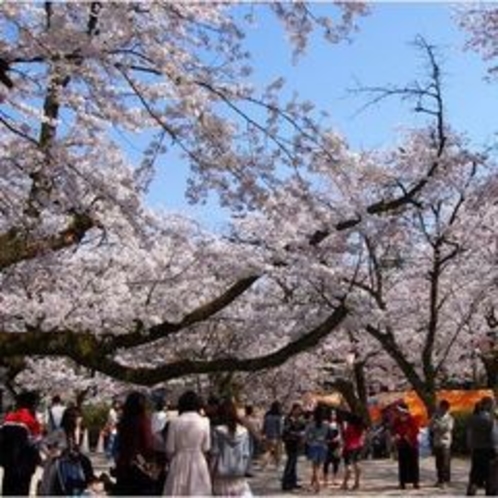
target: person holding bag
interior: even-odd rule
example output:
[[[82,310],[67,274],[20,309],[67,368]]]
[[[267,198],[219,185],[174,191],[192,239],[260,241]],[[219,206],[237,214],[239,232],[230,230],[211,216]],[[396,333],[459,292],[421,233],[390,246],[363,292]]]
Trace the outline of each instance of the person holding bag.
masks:
[[[160,495],[161,483],[159,473],[154,471],[154,441],[151,428],[150,418],[147,412],[147,397],[142,393],[133,390],[127,397],[123,406],[122,415],[117,425],[116,462],[115,473],[116,483],[113,494],[120,495]]]

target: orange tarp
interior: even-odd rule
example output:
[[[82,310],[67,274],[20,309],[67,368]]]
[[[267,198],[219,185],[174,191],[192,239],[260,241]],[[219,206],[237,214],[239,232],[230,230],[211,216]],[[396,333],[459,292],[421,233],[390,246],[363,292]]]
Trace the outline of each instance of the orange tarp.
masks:
[[[303,408],[307,410],[313,410],[317,404],[323,404],[328,406],[335,407],[344,406],[345,402],[343,396],[338,392],[334,392],[326,394],[313,393],[309,392],[304,395],[303,400]]]
[[[415,416],[421,426],[427,425],[428,421],[428,416],[424,405],[418,396],[414,391],[406,391],[408,392],[388,393],[381,393],[371,399],[371,404],[369,408],[370,414],[372,421],[376,422],[381,419],[382,409],[393,403],[399,401],[403,401],[407,404],[412,415]],[[450,404],[450,412],[472,411],[476,403],[485,396],[493,396],[493,391],[489,389],[483,389],[479,390],[442,390],[437,393],[437,400],[446,399]]]

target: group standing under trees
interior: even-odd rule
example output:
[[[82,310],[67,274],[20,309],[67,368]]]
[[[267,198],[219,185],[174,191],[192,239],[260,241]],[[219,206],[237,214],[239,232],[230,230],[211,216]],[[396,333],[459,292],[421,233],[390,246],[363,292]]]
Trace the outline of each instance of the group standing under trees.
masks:
[[[38,465],[44,467],[37,494],[44,495],[92,494],[184,496],[188,495],[251,496],[250,478],[267,466],[264,458],[260,454],[255,466],[250,463],[256,457],[250,435],[255,425],[240,416],[241,410],[232,399],[226,397],[216,401],[212,396],[208,405],[192,390],[183,393],[178,400],[178,416],[169,412],[159,431],[153,418],[152,399],[142,392],[132,391],[127,396],[118,420],[115,447],[115,464],[110,470],[113,480],[107,474],[95,475],[91,461],[81,448],[81,439],[77,437],[77,429],[81,415],[77,406],[70,404],[63,410],[60,426],[54,429],[47,418],[42,426],[36,419],[37,397],[33,392],[24,392],[17,400],[18,406],[8,413],[0,430],[0,463],[3,468],[2,495],[29,495],[35,470]],[[362,461],[369,452],[370,440],[365,422],[360,415],[343,406],[331,408],[318,403],[313,411],[304,411],[300,403],[295,402],[287,417],[281,413],[278,402],[274,401],[265,416],[267,429],[261,424],[260,442],[266,449],[280,455],[280,446],[284,444],[286,452],[285,468],[280,467],[278,459],[268,470],[285,491],[298,491],[301,487],[316,493],[323,488],[337,487],[344,491],[360,489],[364,483]],[[498,413],[494,399],[485,395],[477,404],[465,428],[471,457],[467,494],[474,495],[483,487],[488,495],[497,495]],[[396,402],[390,409],[387,419],[387,428],[395,443],[400,488],[405,490],[407,485],[428,487],[420,480],[419,463],[420,423],[404,402]],[[449,402],[442,399],[429,423],[435,468],[436,487],[443,488],[457,485],[451,472],[452,445],[454,422]],[[300,477],[297,464],[300,458],[308,459],[310,480],[308,487]],[[330,463],[333,467],[333,481],[328,480]],[[268,431],[269,420],[273,430]]]

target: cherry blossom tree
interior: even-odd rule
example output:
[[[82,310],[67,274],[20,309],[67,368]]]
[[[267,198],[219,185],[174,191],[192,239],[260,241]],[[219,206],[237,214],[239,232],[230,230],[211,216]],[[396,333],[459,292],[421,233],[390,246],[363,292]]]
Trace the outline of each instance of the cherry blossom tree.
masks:
[[[461,6],[456,12],[456,17],[460,27],[468,33],[466,48],[478,52],[489,65],[488,71],[490,79],[493,83],[497,72],[496,59],[498,40],[498,9],[492,4],[471,4]],[[486,333],[481,332],[474,342],[473,355],[478,357],[482,360],[488,379],[488,385],[495,388],[498,394],[498,359],[498,353],[494,338],[494,330],[496,326],[496,321],[494,317],[494,309],[496,309],[496,284],[489,289],[486,305],[481,309],[482,317],[479,324],[480,331],[484,328],[482,324],[484,320],[488,328]],[[495,247],[496,241],[491,239],[490,233],[494,233],[493,224],[490,217],[486,217],[488,231],[485,232],[491,248]],[[486,193],[493,189],[493,185],[483,190]],[[482,207],[475,207],[482,212]],[[492,207],[488,208],[492,213]]]
[[[1,118],[4,141],[3,207],[6,217],[0,239],[2,246],[0,268],[78,243],[90,229],[106,226],[104,214],[108,208],[119,209],[131,219],[137,209],[139,196],[147,189],[157,163],[173,148],[179,149],[189,163],[193,174],[188,194],[193,199],[200,199],[211,189],[215,189],[226,203],[254,202],[263,192],[263,184],[271,181],[276,164],[299,162],[300,153],[279,130],[281,122],[305,132],[310,103],[291,102],[287,107],[279,105],[278,90],[282,82],[270,85],[260,96],[249,87],[250,60],[242,45],[243,31],[235,20],[230,5],[178,4],[167,2],[114,4],[98,2],[65,4],[44,2],[31,5],[8,3],[2,6],[2,28],[4,41],[0,47],[3,110]],[[276,4],[272,7],[286,24],[297,52],[303,51],[313,24],[321,24],[330,38],[339,39],[349,31],[355,13],[363,13],[364,5],[351,3],[339,5],[343,12],[342,22],[332,25],[329,19],[312,17],[306,5],[299,4],[294,8]],[[127,139],[139,150],[133,165],[123,147]],[[140,150],[136,139],[141,137],[150,142]],[[267,114],[262,118],[253,118],[254,111]]]
[[[407,136],[403,151],[355,153],[341,136],[319,125],[312,104],[295,99],[286,103],[280,98],[281,79],[261,90],[250,87],[250,59],[243,46],[243,28],[230,4],[120,3],[46,3],[2,5],[0,25],[5,35],[0,46],[0,128],[4,145],[0,155],[0,303],[0,353],[3,358],[66,357],[82,367],[129,383],[152,385],[190,375],[256,371],[276,367],[302,351],[313,349],[334,331],[334,344],[347,348],[339,327],[351,318],[356,329],[361,316],[376,327],[386,314],[365,292],[368,264],[375,256],[366,241],[370,238],[390,254],[385,238],[401,229],[413,212],[442,186],[449,165],[475,161],[437,115],[436,125]],[[192,171],[188,194],[195,202],[215,190],[223,203],[240,212],[230,235],[211,234],[192,221],[151,210],[144,199],[156,169],[164,166],[175,149],[180,151]],[[335,41],[345,35],[363,4],[338,3],[343,22],[331,25],[327,18],[315,18],[306,4],[270,5],[288,29],[297,55],[303,52],[313,24]],[[361,358],[368,358],[372,343],[362,340]]]
[[[465,30],[469,35],[466,45],[467,49],[473,50],[481,54],[483,58],[491,64],[489,68],[490,75],[494,76],[498,68],[493,63],[496,58],[498,42],[498,9],[491,3],[482,3],[480,4],[470,4],[460,6],[455,12],[455,16],[461,28]]]
[[[278,182],[277,167],[293,166],[306,158],[306,143],[313,143],[315,127],[310,103],[279,102],[280,80],[259,92],[250,85],[250,58],[243,46],[243,28],[240,11],[230,4],[116,3],[61,3],[47,2],[31,4],[4,3],[1,7],[0,81],[2,150],[0,154],[1,182],[0,256],[2,357],[64,355],[89,368],[126,380],[148,383],[210,368],[258,368],[266,362],[282,362],[301,347],[314,342],[341,319],[344,307],[313,326],[301,343],[262,359],[195,362],[184,356],[165,371],[136,370],[130,378],[130,369],[113,358],[131,348],[139,348],[194,327],[220,312],[260,280],[267,264],[262,256],[250,257],[231,245],[148,209],[144,201],[151,179],[173,149],[179,150],[192,170],[188,196],[199,201],[211,190],[217,191],[223,203],[236,208],[256,205]],[[313,25],[335,42],[348,33],[356,15],[365,12],[363,3],[339,4],[332,11],[342,18],[333,24],[329,18],[316,17],[306,4],[270,5],[289,33],[296,54],[302,53]],[[177,341],[187,351],[189,341]]]
[[[329,155],[316,155],[309,173],[321,177],[315,181],[303,175],[289,183],[284,191],[266,205],[266,229],[257,223],[246,240],[259,240],[268,246],[284,233],[287,241],[280,256],[283,261],[292,261],[293,268],[303,268],[299,282],[307,281],[307,303],[317,302],[322,308],[348,282],[352,291],[347,296],[348,316],[334,332],[332,363],[343,360],[352,344],[346,338],[353,330],[355,337],[354,353],[359,367],[374,353],[377,363],[389,358],[391,366],[415,389],[431,412],[435,406],[435,394],[449,376],[470,377],[472,364],[466,352],[487,330],[482,309],[494,299],[496,272],[496,232],[493,222],[496,166],[487,152],[473,151],[463,135],[454,131],[447,122],[440,68],[433,48],[423,40],[418,41],[428,59],[428,79],[405,87],[364,88],[377,100],[394,95],[416,100],[415,110],[429,118],[426,127],[407,131],[399,144],[389,151],[373,151],[344,160],[346,145],[335,135],[326,149]],[[430,178],[416,196],[379,216],[372,216],[376,198],[388,198],[398,191],[401,198],[418,179],[421,171],[431,171]],[[322,227],[309,245],[302,242],[307,228],[319,223]],[[286,294],[295,300],[295,288],[286,284]],[[345,232],[328,230],[333,227],[346,227]],[[345,224],[337,220],[342,216],[351,221]]]
[[[405,174],[438,157],[438,171],[410,209],[399,215],[363,223],[358,231],[358,258],[363,258],[361,277],[355,284],[365,295],[367,301],[360,306],[357,328],[362,328],[380,344],[424,402],[429,412],[435,409],[437,388],[444,387],[444,377],[453,375],[463,378],[470,373],[470,360],[464,353],[475,340],[475,336],[483,333],[481,313],[483,304],[493,287],[497,268],[486,254],[495,250],[495,231],[489,224],[490,213],[494,211],[492,198],[481,194],[492,189],[496,181],[495,163],[485,153],[472,151],[463,136],[454,132],[446,122],[440,68],[432,47],[420,39],[420,44],[428,56],[430,73],[428,82],[406,87],[374,88],[365,89],[379,99],[394,95],[416,99],[416,111],[434,118],[434,125],[427,129],[408,134],[407,138],[388,160],[397,174]],[[477,198],[482,207],[476,212]]]

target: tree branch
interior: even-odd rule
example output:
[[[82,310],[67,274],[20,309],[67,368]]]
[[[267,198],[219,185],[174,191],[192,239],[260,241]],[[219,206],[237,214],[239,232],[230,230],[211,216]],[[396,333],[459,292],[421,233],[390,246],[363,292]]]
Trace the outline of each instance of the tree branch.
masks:
[[[137,384],[151,386],[158,383],[192,374],[202,374],[218,372],[228,372],[241,371],[250,372],[279,366],[296,354],[316,346],[323,338],[340,325],[349,312],[346,306],[342,304],[318,326],[304,334],[298,339],[271,353],[252,358],[245,358],[241,359],[235,357],[219,358],[211,360],[192,360],[188,359],[176,361],[154,368],[134,368],[123,365],[109,358],[99,358],[88,354],[83,358],[77,356],[72,358],[84,366],[97,370],[114,378]]]
[[[183,319],[178,322],[166,322],[153,326],[148,329],[144,329],[139,322],[135,331],[126,335],[111,337],[107,340],[111,341],[111,349],[136,347],[145,344],[164,338],[190,326],[203,321],[209,318],[230,304],[254,284],[261,277],[258,275],[254,275],[239,280],[218,297],[208,303],[197,308],[193,311],[187,314]]]
[[[146,368],[133,368],[122,364],[113,359],[116,344],[111,337],[99,338],[90,332],[79,333],[69,330],[46,332],[38,330],[30,330],[21,334],[14,334],[4,331],[0,333],[0,357],[5,358],[22,354],[28,356],[66,356],[85,367],[124,381],[149,386],[186,375],[212,373],[216,372],[253,371],[279,366],[298,353],[316,346],[323,338],[340,325],[349,312],[345,304],[341,303],[321,324],[306,332],[299,338],[271,353],[252,358],[241,359],[233,357],[218,358],[210,360],[195,360],[187,359],[175,361],[158,367]]]
[[[4,233],[0,233],[0,272],[9,267],[22,261],[31,260],[49,252],[56,251],[78,244],[89,230],[97,226],[96,222],[89,215],[78,213],[73,215],[73,219],[67,228],[54,235],[38,238],[33,238],[19,229],[13,228]]]

